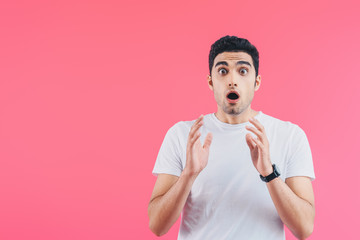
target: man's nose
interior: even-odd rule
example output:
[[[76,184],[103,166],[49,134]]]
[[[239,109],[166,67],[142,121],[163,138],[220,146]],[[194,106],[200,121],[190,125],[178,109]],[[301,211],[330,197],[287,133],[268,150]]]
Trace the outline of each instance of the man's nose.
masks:
[[[233,86],[237,87],[236,79],[235,75],[234,77],[232,73],[229,77],[230,79],[229,78],[229,83],[228,83],[230,87]]]

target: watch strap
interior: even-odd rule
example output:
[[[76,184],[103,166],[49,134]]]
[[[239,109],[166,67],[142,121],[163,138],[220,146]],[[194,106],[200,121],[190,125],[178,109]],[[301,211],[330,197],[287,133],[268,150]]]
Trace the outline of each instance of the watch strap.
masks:
[[[272,164],[273,168],[273,172],[267,176],[265,177],[260,174],[260,176],[261,180],[265,182],[269,182],[274,179],[280,176],[280,172],[277,171],[276,166],[275,164]]]

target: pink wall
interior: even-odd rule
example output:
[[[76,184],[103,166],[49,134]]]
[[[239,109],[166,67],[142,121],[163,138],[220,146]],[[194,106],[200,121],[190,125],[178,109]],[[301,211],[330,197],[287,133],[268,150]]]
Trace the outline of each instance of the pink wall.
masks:
[[[15,239],[156,239],[148,228],[147,205],[156,179],[151,173],[161,143],[168,128],[179,120],[193,120],[199,115],[216,111],[216,102],[207,86],[208,56],[211,43],[226,34],[248,38],[259,49],[262,86],[256,93],[251,107],[278,118],[296,123],[304,129],[311,145],[317,179],[313,182],[316,204],[315,230],[310,239],[355,239],[358,234],[358,217],[360,213],[359,172],[359,102],[360,79],[358,75],[360,49],[359,18],[357,1],[263,1],[177,1],[97,1],[9,1],[0,5],[0,240]],[[177,239],[178,223],[161,239]],[[288,239],[295,239],[288,231]]]

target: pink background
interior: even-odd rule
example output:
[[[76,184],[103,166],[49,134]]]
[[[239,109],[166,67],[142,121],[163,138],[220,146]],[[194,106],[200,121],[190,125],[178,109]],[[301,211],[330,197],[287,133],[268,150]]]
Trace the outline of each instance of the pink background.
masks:
[[[147,206],[156,179],[151,173],[159,149],[167,130],[178,121],[196,119],[199,115],[216,111],[216,102],[207,85],[208,55],[212,42],[227,34],[247,38],[259,49],[262,84],[253,101],[252,107],[277,118],[295,123],[305,129],[313,154],[316,178],[313,183],[316,205],[315,229],[310,239],[357,239],[360,195],[359,190],[359,100],[360,81],[359,74],[359,4],[354,1],[237,1],[98,1],[2,1],[0,8],[0,239],[157,239],[148,228]],[[179,222],[161,239],[176,239]],[[295,239],[288,230],[286,239]]]

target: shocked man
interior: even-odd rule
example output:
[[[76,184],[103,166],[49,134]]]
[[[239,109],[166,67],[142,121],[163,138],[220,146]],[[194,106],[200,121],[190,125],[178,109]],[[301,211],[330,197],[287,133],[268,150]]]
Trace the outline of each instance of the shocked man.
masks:
[[[217,106],[217,112],[204,115],[193,121],[181,121],[172,126],[167,132],[158,154],[153,171],[157,178],[148,208],[149,228],[158,236],[166,234],[182,213],[180,229],[177,239],[200,239],[257,239],[276,240],[285,239],[284,223],[298,239],[306,239],[313,231],[315,213],[314,196],[311,181],[315,179],[311,150],[305,132],[297,125],[288,121],[283,121],[259,111],[252,110],[251,105],[255,92],[260,88],[261,77],[258,73],[259,63],[259,55],[257,49],[248,40],[232,36],[225,36],[212,44],[209,56],[209,68],[210,74],[207,79],[209,89],[213,91]]]

